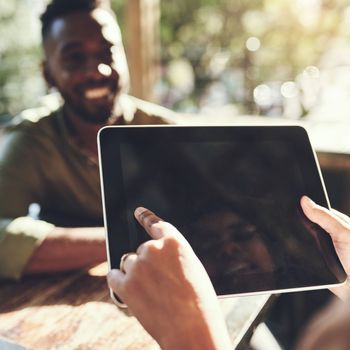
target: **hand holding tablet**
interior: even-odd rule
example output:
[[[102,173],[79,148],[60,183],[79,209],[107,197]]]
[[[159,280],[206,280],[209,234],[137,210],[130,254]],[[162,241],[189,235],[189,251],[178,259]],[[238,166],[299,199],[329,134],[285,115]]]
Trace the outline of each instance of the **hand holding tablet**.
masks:
[[[342,213],[333,210],[331,211],[316,204],[309,198],[304,196],[301,200],[301,206],[306,216],[313,222],[321,226],[326,232],[330,234],[338,256],[347,276],[347,280],[345,284],[339,286],[331,289],[331,291],[343,300],[347,299],[350,295],[350,282],[349,284],[350,269],[350,218]]]
[[[330,237],[318,226],[307,220],[300,207],[299,199],[305,193],[327,208],[328,202],[316,160],[305,130],[299,127],[163,127],[108,127],[100,132],[99,147],[105,218],[108,234],[107,240],[110,268],[118,268],[122,255],[136,250],[138,246],[149,239],[133,217],[133,209],[140,205],[150,208],[175,225],[188,241],[206,269],[218,295],[225,296],[324,288],[343,282],[346,276],[337,257]]]
[[[135,213],[135,217],[153,239],[142,245],[137,254],[128,255],[125,261],[128,265],[124,273],[118,270],[112,270],[108,275],[109,286],[127,302],[133,313],[145,328],[163,348],[205,348],[225,349],[230,348],[230,342],[217,300],[208,276],[190,247],[183,237],[173,226],[161,221],[155,214],[144,208],[139,208]],[[337,248],[337,240],[342,243],[338,252],[345,270],[349,271],[348,256],[346,252],[350,247],[350,233],[349,218],[345,216],[340,217],[334,215],[328,210],[315,204],[305,196],[301,200],[301,205],[306,215],[315,222],[328,228]],[[328,326],[318,333],[318,341],[321,334],[328,331],[327,339],[330,344],[336,338],[339,343],[339,334],[334,332],[334,326]],[[349,284],[333,290],[343,297],[349,296]],[[310,340],[315,343],[315,332],[308,332],[302,344],[310,347]],[[348,318],[347,314],[338,310],[337,315],[339,329]]]

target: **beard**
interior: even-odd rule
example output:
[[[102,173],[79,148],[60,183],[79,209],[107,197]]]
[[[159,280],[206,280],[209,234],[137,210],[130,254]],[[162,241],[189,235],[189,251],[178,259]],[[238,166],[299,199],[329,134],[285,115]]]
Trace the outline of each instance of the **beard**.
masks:
[[[89,108],[84,108],[84,106],[82,106],[70,105],[71,108],[76,115],[81,119],[86,122],[93,124],[102,124],[106,123],[111,116],[113,109],[106,106],[100,106],[95,109],[96,110]]]
[[[95,124],[105,124],[113,114],[115,102],[116,102],[117,96],[113,96],[115,97],[109,101],[100,102],[96,101],[77,101],[67,96],[63,96],[66,106],[79,118],[84,121],[88,123]]]
[[[86,81],[67,91],[60,91],[67,107],[73,112],[76,117],[85,122],[93,124],[103,124],[107,123],[108,119],[113,116],[118,99],[120,95],[124,90],[119,77],[110,78],[112,77],[97,81],[91,80]],[[87,91],[93,89],[108,89],[109,93],[104,93],[101,95],[93,96],[89,96]]]

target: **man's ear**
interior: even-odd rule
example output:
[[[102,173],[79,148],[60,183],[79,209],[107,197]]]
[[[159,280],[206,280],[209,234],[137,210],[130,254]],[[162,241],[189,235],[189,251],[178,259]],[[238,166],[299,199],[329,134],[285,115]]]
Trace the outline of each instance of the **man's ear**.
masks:
[[[48,62],[45,60],[41,62],[42,73],[44,78],[46,82],[49,89],[56,86],[55,82],[51,74]]]

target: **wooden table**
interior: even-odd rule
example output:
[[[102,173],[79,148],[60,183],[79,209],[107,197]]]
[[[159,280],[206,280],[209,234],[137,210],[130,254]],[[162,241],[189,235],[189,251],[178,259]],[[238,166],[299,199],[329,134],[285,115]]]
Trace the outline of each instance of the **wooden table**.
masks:
[[[150,337],[134,317],[129,316],[111,302],[105,279],[106,265],[101,265],[86,272],[62,274],[52,276],[24,278],[21,282],[0,281],[0,350],[34,349],[39,350],[55,349],[64,350],[106,350],[113,349],[122,350],[154,350],[159,348],[155,341]],[[235,347],[241,348],[253,331],[271,302],[269,294],[260,296],[222,299],[221,305]]]

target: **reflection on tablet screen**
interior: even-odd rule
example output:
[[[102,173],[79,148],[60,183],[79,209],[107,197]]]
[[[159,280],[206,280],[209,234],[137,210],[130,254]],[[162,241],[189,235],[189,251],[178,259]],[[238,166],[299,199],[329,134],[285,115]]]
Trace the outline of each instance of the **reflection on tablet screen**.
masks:
[[[168,221],[172,223],[183,233],[206,268],[218,294],[230,294],[234,289],[242,293],[275,289],[283,289],[323,284],[327,281],[337,282],[324,256],[323,247],[327,245],[328,236],[314,225],[310,225],[301,212],[299,202],[301,195],[307,192],[302,173],[295,158],[299,156],[288,142],[264,141],[251,143],[243,148],[242,143],[228,142],[185,142],[169,143],[161,147],[157,144],[127,143],[120,144],[120,156],[128,217],[128,229],[130,233],[132,250],[148,238],[133,218],[133,210],[140,205],[149,208]]]

